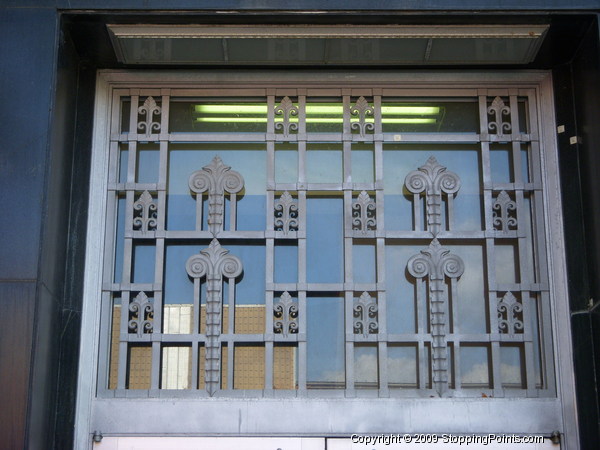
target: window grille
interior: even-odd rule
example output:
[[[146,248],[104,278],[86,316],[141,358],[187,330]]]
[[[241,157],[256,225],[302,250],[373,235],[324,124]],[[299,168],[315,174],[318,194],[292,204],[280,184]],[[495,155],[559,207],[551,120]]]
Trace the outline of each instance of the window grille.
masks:
[[[103,280],[99,396],[299,397],[550,397],[555,395],[539,132],[534,89],[449,89],[427,98],[398,88],[274,88],[257,89],[115,89],[110,130],[110,162]]]

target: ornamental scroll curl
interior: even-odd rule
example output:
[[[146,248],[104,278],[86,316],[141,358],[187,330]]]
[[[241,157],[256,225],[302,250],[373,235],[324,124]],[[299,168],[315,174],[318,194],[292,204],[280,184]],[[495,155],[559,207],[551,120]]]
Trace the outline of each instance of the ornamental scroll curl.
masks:
[[[219,156],[215,156],[211,163],[200,170],[192,173],[189,179],[189,187],[194,193],[200,194],[208,190],[208,222],[209,230],[215,238],[223,229],[224,217],[224,193],[236,194],[242,190],[244,186],[244,179],[238,172],[231,170],[230,166],[225,165]]]
[[[354,323],[353,325],[355,334],[361,334],[366,338],[369,334],[378,333],[378,306],[376,300],[371,297],[367,292],[363,292],[359,298],[355,302],[353,310],[354,319]]]
[[[448,388],[448,377],[446,331],[447,327],[445,314],[447,299],[445,292],[445,278],[457,279],[464,273],[464,263],[460,257],[451,253],[448,249],[442,247],[435,237],[430,245],[418,254],[413,256],[408,260],[407,269],[412,276],[419,279],[428,277],[430,320],[430,327],[432,338],[432,361],[433,383],[436,390],[441,397]]]
[[[431,156],[424,165],[413,171],[408,174],[405,179],[405,185],[408,191],[414,194],[420,194],[425,192],[427,209],[427,228],[435,238],[441,229],[441,213],[442,193],[449,195],[453,195],[458,192],[461,186],[461,180],[457,174],[447,170],[447,168],[439,164],[435,157]]]
[[[129,304],[130,319],[128,323],[129,330],[137,333],[138,337],[140,337],[145,333],[153,333],[153,324],[154,306],[147,296],[144,292],[140,292]]]
[[[290,231],[297,231],[299,223],[298,218],[298,205],[289,192],[285,191],[275,203],[274,208],[274,216],[275,214],[274,226],[276,231],[282,231],[286,237]]]
[[[367,192],[363,190],[352,204],[352,228],[359,231],[364,235],[366,235],[368,231],[376,229],[377,222],[376,219],[376,205]]]
[[[201,250],[200,254],[191,256],[186,263],[186,271],[190,277],[199,279],[206,277],[207,284],[206,317],[205,372],[205,384],[207,392],[212,396],[219,388],[221,367],[221,345],[219,338],[221,332],[222,310],[222,291],[223,277],[231,279],[238,277],[243,270],[241,261],[235,255],[230,255],[228,250],[221,247],[217,239],[213,239],[208,248]]]
[[[510,107],[505,104],[501,97],[497,96],[492,102],[490,107],[488,107],[487,111],[490,116],[494,116],[496,120],[489,122],[488,127],[490,131],[495,131],[497,134],[502,135],[506,132],[510,132],[512,128],[511,123],[502,121],[502,116],[510,116]]]
[[[274,332],[276,333],[280,333],[285,337],[287,337],[289,333],[298,333],[298,306],[292,299],[291,295],[287,291],[282,294],[280,298],[273,306],[273,311],[275,319],[273,324]]]
[[[157,206],[148,190],[145,190],[133,205],[134,212],[133,225],[134,229],[138,229],[141,231],[146,231],[155,230],[157,226]]]
[[[502,190],[494,202],[492,207],[493,209],[493,224],[495,229],[497,230],[506,232],[517,227],[517,218],[512,215],[516,210],[516,204],[509,196],[506,191]]]
[[[361,137],[364,137],[368,131],[374,131],[374,124],[371,122],[367,122],[367,116],[374,117],[374,108],[370,106],[366,99],[361,95],[354,106],[350,107],[350,114],[353,116],[358,116],[358,121],[351,122],[351,129],[358,131]]]
[[[500,333],[514,334],[524,329],[523,321],[519,319],[520,316],[523,311],[523,307],[521,303],[519,303],[514,295],[509,291],[497,302],[498,324],[498,328]]]
[[[138,114],[146,117],[145,121],[143,120],[138,123],[137,128],[141,131],[145,131],[145,136],[150,136],[153,131],[158,132],[161,128],[160,122],[153,121],[153,116],[155,115],[160,116],[161,112],[161,107],[159,107],[153,97],[149,96],[146,99],[143,105],[138,108]]]
[[[298,124],[291,121],[292,116],[298,116],[299,110],[297,106],[295,106],[289,97],[285,96],[279,105],[275,107],[274,112],[276,116],[283,116],[281,121],[275,121],[275,130],[281,130],[284,136],[284,137],[288,137],[291,131],[298,131]]]

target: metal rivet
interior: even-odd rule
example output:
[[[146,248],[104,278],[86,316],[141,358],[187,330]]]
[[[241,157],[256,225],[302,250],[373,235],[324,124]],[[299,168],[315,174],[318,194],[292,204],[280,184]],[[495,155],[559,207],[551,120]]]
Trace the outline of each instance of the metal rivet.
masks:
[[[101,433],[102,432],[94,431],[93,438],[93,442],[98,443],[102,442],[103,436]]]
[[[556,430],[552,432],[550,436],[550,439],[553,444],[560,444],[561,439],[561,435],[559,431]]]

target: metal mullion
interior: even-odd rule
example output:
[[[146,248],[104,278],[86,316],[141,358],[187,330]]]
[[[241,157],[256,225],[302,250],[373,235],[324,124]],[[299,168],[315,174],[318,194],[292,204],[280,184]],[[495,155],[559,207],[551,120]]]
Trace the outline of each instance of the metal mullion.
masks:
[[[354,338],[353,320],[354,298],[354,291],[345,291],[344,299],[345,329],[345,365],[346,395],[349,397],[355,397],[354,388]]]
[[[531,323],[532,325],[531,298],[530,291],[521,291],[521,301],[523,308],[524,341],[522,351],[524,352],[525,366],[526,389],[528,397],[537,397],[538,395],[536,387],[533,345]]]
[[[350,90],[343,89],[342,92],[343,114],[343,128],[342,139],[344,142],[348,141],[352,141],[351,124],[350,125],[351,120],[350,107],[351,109],[350,94]]]
[[[490,326],[489,334],[491,342],[493,383],[494,395],[503,396],[503,392],[501,382],[501,361],[500,348],[498,339],[501,338],[498,323],[497,306],[498,298],[497,287],[495,277],[495,261],[494,257],[495,253],[494,248],[495,242],[493,238],[486,238],[485,243],[485,253],[488,291],[488,302]],[[498,336],[497,339],[493,339],[493,336]]]
[[[540,354],[542,361],[542,381],[546,388],[556,392],[554,365],[554,356],[552,340],[551,327],[552,323],[550,307],[550,297],[548,292],[540,292],[538,298],[539,305],[538,306],[540,313],[538,316],[538,333],[541,346],[540,350]]]
[[[422,222],[421,211],[421,198],[420,194],[413,194],[413,231],[424,231],[424,228],[421,223]]]
[[[113,89],[112,92],[111,113],[110,116],[110,132],[109,134],[112,139],[117,136],[122,132],[120,128],[121,122],[122,98],[128,96],[128,90]]]
[[[128,331],[129,313],[128,315],[130,298],[130,292],[126,291],[121,294],[121,311],[119,335],[119,357],[118,368],[117,389],[126,389],[127,378],[128,352]]]
[[[114,299],[111,292],[103,292],[101,296],[101,313],[100,322],[105,325],[100,328],[98,372],[98,391],[103,393],[107,391],[109,387],[109,382],[111,366],[110,367],[112,348],[112,329],[114,325],[113,319],[114,309]]]
[[[161,376],[161,352],[162,344],[160,338],[160,327],[158,332],[156,332],[156,324],[160,324],[160,318],[161,316],[160,311],[162,307],[162,292],[154,292],[154,323],[152,341],[151,383],[150,390],[150,395],[151,397],[159,395],[155,392],[160,389],[159,383]]]
[[[118,210],[119,194],[117,192],[107,195],[106,221],[107,225],[105,233],[105,250],[103,266],[104,267],[102,279],[104,283],[112,283],[114,280],[114,267],[116,260],[116,247],[115,243],[116,237],[118,218]]]
[[[427,334],[430,339],[430,335],[428,332],[428,323],[426,299],[423,298],[422,292],[426,283],[422,278],[415,279],[415,284],[417,324],[417,334],[421,336]],[[429,358],[427,357],[424,343],[419,341],[418,345],[419,359],[419,389],[425,389],[427,382],[427,378],[428,368],[430,364]]]
[[[453,383],[453,388],[455,391],[460,390],[462,391],[462,378],[460,361],[461,361],[461,340],[452,340],[453,347],[452,359],[452,363],[454,376]],[[448,364],[447,369],[448,384],[450,385],[452,370],[451,372],[450,368]],[[448,347],[448,340],[446,343],[448,355],[450,354],[449,345]],[[489,374],[489,368],[488,371]]]
[[[273,352],[273,331],[273,291],[269,290],[265,292],[265,341],[265,390],[273,390],[273,361],[274,357]],[[266,280],[266,286],[272,285],[274,278],[274,238],[267,238],[265,243],[266,261],[266,268],[265,272]],[[272,229],[273,218],[270,219],[271,228],[267,224],[267,229]],[[272,191],[268,191],[268,197],[272,198]],[[272,211],[272,208],[268,208],[268,211]],[[267,216],[273,216],[269,214]]]
[[[232,335],[235,334],[235,304],[236,306],[235,299],[235,278],[229,278],[228,281],[228,334]]]
[[[163,305],[162,298],[162,291],[153,291],[154,305],[153,327],[152,340],[152,360],[151,383],[151,390],[159,390],[161,348],[160,336],[162,328],[162,309]],[[154,283],[159,286],[163,286],[163,276],[165,249],[165,245],[164,238],[160,238],[155,240],[155,264]]]
[[[267,291],[265,294],[266,309],[265,314],[266,321],[265,338],[265,390],[273,390],[274,366],[274,351],[273,320],[273,291]],[[267,279],[268,281],[269,275],[269,266],[267,262]],[[268,246],[269,242],[272,242],[272,238],[267,241],[267,253],[269,253]],[[267,281],[267,286],[269,282]]]
[[[120,171],[120,143],[116,141],[110,142],[109,155],[108,184],[118,184],[119,180],[118,176]]]
[[[128,169],[126,187],[128,188],[132,185],[136,183],[137,161],[137,141],[129,141],[128,146]]]
[[[131,89],[130,104],[130,110],[129,131],[127,139],[131,141],[132,139],[133,141],[137,140],[138,124],[138,119],[139,97],[139,89]]]
[[[385,238],[376,238],[376,278],[378,288],[385,286],[386,281],[385,274]],[[378,289],[377,294],[378,316],[378,322],[379,334],[387,336],[387,312],[386,291],[382,289]]]
[[[166,139],[169,131],[169,126],[170,104],[170,89],[166,88],[162,88],[160,92],[161,98],[161,117],[160,140],[162,141]]]
[[[307,194],[305,190],[300,190],[298,193],[298,207],[299,209],[298,214],[299,218],[298,245],[298,285],[306,285],[306,227],[307,205]]]
[[[306,141],[302,140],[298,140],[298,145],[298,189],[305,189],[306,187]]]
[[[228,390],[234,390],[234,341],[230,339],[227,343],[227,363],[228,361],[227,370],[227,386]],[[220,357],[222,354],[222,344],[220,345],[221,350]],[[221,370],[222,372],[223,363],[221,360]]]
[[[231,194],[230,195],[230,213],[229,230],[234,232],[237,228],[237,194],[233,193]]]
[[[228,142],[241,142],[245,143],[252,142],[265,142],[266,138],[266,133],[218,133],[199,132],[197,133],[168,133],[163,136],[172,143],[186,143],[190,142],[199,143],[204,143],[219,142],[223,143]]]
[[[304,395],[306,395],[307,361],[307,344],[306,340],[307,320],[307,298],[305,290],[300,290],[298,294],[299,322],[298,345],[298,390]]]
[[[454,198],[454,194],[449,194],[446,196],[447,202],[447,212],[446,216],[447,220],[446,227],[447,230],[452,230],[454,227],[454,206],[453,202]]]
[[[160,144],[158,184],[157,189],[158,204],[157,207],[158,211],[157,230],[165,230],[166,218],[166,194],[167,182],[168,160],[168,141],[161,140]]]

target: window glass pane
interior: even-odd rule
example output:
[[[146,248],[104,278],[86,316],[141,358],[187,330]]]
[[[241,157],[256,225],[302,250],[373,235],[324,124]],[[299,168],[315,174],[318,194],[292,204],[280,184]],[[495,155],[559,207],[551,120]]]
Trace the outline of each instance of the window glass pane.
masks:
[[[476,100],[455,102],[441,101],[427,101],[403,102],[384,99],[381,112],[383,133],[479,133],[479,115],[478,104]]]
[[[457,282],[457,298],[451,298],[450,306],[456,309],[458,324],[453,324],[459,329],[461,333],[487,333],[487,302],[485,290],[485,284],[483,267],[485,267],[482,247],[478,245],[464,245],[460,246],[444,245],[451,253],[460,257],[464,263],[465,269]]]
[[[353,279],[355,283],[376,283],[376,246],[374,240],[359,239],[355,239],[352,247],[353,267]]]
[[[353,144],[351,153],[352,169],[352,183],[371,183],[375,181],[374,158],[374,150],[372,144]]]
[[[406,269],[408,260],[414,255],[419,253],[422,247],[411,245],[403,245],[398,241],[389,241],[385,248],[386,264],[386,294],[387,324],[388,332],[396,334],[405,333],[412,333],[416,332],[416,319],[415,301],[416,289],[413,278],[407,273]]]
[[[170,116],[169,127],[171,133],[191,132],[218,133],[266,133],[267,119],[267,103],[261,100],[255,101],[246,98],[246,101],[200,99],[196,102],[172,100],[170,106]]]
[[[154,283],[154,273],[156,248],[152,241],[137,241],[133,246],[132,264],[133,268],[132,275],[132,282],[137,283]]]
[[[379,379],[378,370],[378,355],[377,346],[375,345],[356,344],[354,348],[354,367],[355,387],[359,389],[362,388],[378,388]]]
[[[501,377],[502,386],[506,388],[523,388],[522,365],[521,367],[522,355],[522,347],[515,345],[504,345],[500,347],[501,365]]]
[[[265,369],[265,350],[264,345],[236,345],[234,353],[234,378],[233,389],[264,389]]]
[[[297,389],[297,369],[298,371],[297,357],[298,353],[296,345],[282,345],[275,344],[273,351],[273,385],[274,389]]]
[[[160,154],[158,145],[154,144],[138,144],[137,149],[136,182],[141,183],[158,183]]]
[[[180,345],[176,346],[168,345],[164,345],[162,349],[161,376],[161,389],[189,389],[192,385],[192,366],[191,362],[192,350],[191,346],[187,345]]]
[[[124,196],[120,196],[117,201],[117,214],[115,236],[115,249],[114,272],[114,283],[121,283],[123,272],[124,244],[125,226],[125,222],[126,200]]]
[[[481,346],[469,346],[461,345],[460,350],[460,358],[461,382],[463,387],[471,387],[488,388],[490,383],[490,378],[488,360],[488,348]]]
[[[388,377],[389,387],[417,387],[417,347],[408,345],[388,345],[387,351],[388,359]]]
[[[275,145],[275,183],[296,183],[298,180],[298,161],[297,144],[279,143]]]
[[[467,144],[447,144],[433,145],[405,144],[385,144],[383,153],[384,171],[384,184],[386,196],[386,225],[389,215],[392,226],[397,225],[403,229],[412,229],[412,225],[408,228],[408,223],[405,215],[412,218],[412,196],[403,185],[407,175],[425,164],[431,156],[436,158],[437,162],[447,170],[455,173],[460,178],[461,186],[453,201],[453,229],[466,231],[481,230],[482,226],[480,166],[479,146]],[[442,213],[442,229],[446,227],[445,222],[446,214]],[[388,198],[392,207],[388,209]],[[396,206],[401,209],[396,210]]]
[[[237,196],[237,228],[244,230],[264,230],[266,221],[266,200],[265,196],[266,178],[266,149],[265,144],[241,143],[198,143],[194,144],[171,144],[169,151],[169,165],[167,193],[167,229],[176,230],[195,230],[196,218],[196,202],[189,188],[189,178],[195,172],[210,164],[216,156],[233,171],[237,172],[244,178],[244,188]],[[203,229],[207,229],[208,205],[204,204]],[[227,216],[225,226],[227,230],[229,223],[229,209],[226,204],[225,211]],[[202,197],[207,198],[206,191]]]
[[[317,143],[313,144],[307,144],[306,163],[306,180],[310,183],[341,183],[343,179],[342,165],[342,145],[330,143]]]
[[[345,377],[344,326],[344,307],[343,296],[326,295],[322,293],[307,296],[307,383],[309,388],[345,388]]]
[[[509,183],[513,181],[512,156],[511,158],[512,147],[508,144],[490,144],[490,161],[492,182],[498,184],[505,183]]]
[[[327,197],[313,197],[307,199],[307,265],[306,270],[308,283],[334,283],[343,281],[343,199]]]
[[[274,253],[274,283],[297,283],[298,279],[298,247],[296,241],[291,242],[283,240],[280,240],[275,242]]]
[[[306,105],[306,131],[309,133],[340,133],[343,129],[343,104],[340,102],[314,102],[309,99]]]

